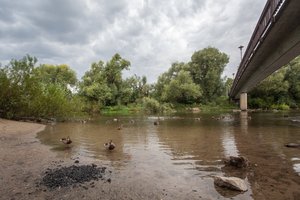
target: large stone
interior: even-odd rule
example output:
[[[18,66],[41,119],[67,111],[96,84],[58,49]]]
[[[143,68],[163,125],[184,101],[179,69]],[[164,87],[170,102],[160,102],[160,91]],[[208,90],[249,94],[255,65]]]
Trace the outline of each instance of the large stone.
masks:
[[[214,182],[217,186],[222,187],[224,187],[233,190],[235,190],[243,192],[247,191],[248,189],[246,182],[242,179],[235,177],[225,177],[217,176],[214,178]]]
[[[233,166],[239,168],[247,168],[249,166],[249,162],[248,159],[242,156],[238,157],[231,156],[225,160],[225,165],[229,166]]]

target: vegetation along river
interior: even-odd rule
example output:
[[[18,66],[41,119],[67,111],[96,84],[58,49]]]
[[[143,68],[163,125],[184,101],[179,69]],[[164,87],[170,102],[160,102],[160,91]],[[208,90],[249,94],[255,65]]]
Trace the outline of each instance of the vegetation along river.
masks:
[[[290,113],[268,112],[209,114],[189,114],[173,116],[111,116],[101,117],[82,123],[58,123],[54,125],[50,125],[37,136],[43,144],[50,145],[52,150],[56,152],[61,159],[68,158],[99,160],[112,169],[111,187],[124,187],[131,188],[132,192],[138,194],[148,193],[149,200],[153,191],[153,199],[159,195],[166,199],[224,199],[228,198],[239,199],[297,199],[300,195],[300,148],[291,148],[285,147],[285,143],[296,142],[300,143],[300,113],[294,112]],[[214,185],[213,177],[218,175],[223,176],[236,176],[245,180],[249,190],[243,193],[227,190]],[[225,170],[223,160],[230,156],[244,156],[250,161],[250,168],[246,170]],[[106,151],[103,144],[111,139],[117,145],[113,151]],[[73,142],[69,148],[60,143],[59,138],[70,136]],[[157,120],[160,125],[153,125]]]

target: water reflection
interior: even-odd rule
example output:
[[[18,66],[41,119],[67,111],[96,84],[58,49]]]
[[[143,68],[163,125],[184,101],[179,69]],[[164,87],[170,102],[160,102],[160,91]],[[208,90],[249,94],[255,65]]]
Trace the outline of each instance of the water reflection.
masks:
[[[290,121],[274,114],[251,113],[251,120],[246,112],[225,114],[220,117],[214,117],[208,114],[165,117],[118,117],[116,121],[113,117],[104,117],[85,123],[64,123],[49,127],[38,135],[39,139],[45,144],[50,145],[53,151],[57,152],[58,157],[65,158],[78,157],[96,159],[108,163],[118,171],[118,176],[125,180],[130,180],[140,182],[146,182],[154,187],[158,184],[172,192],[177,200],[180,195],[177,191],[182,191],[183,198],[198,199],[200,190],[202,197],[212,199],[234,197],[241,199],[252,199],[251,194],[256,200],[263,196],[262,188],[267,192],[272,190],[266,186],[265,179],[276,180],[283,175],[283,169],[289,173],[281,183],[283,187],[286,181],[290,184],[300,186],[295,183],[287,181],[299,172],[299,161],[291,158],[298,158],[296,150],[283,148],[284,143],[300,140],[300,130],[295,126],[291,126]],[[231,192],[225,192],[214,186],[212,177],[216,175],[235,176],[245,179],[251,189],[247,192],[242,194]],[[252,164],[258,164],[251,172],[244,171],[236,173],[226,170],[222,161],[226,156],[246,156]],[[111,139],[117,146],[114,151],[106,151],[102,144]],[[59,139],[69,135],[73,141],[69,149],[60,143]],[[157,120],[161,123],[158,127],[152,124]],[[191,193],[191,189],[199,192]],[[122,125],[121,129],[117,128]]]
[[[238,156],[239,154],[238,150],[236,145],[235,138],[232,132],[233,132],[232,130],[228,130],[228,128],[227,127],[224,131],[223,135],[221,136],[222,140],[222,143],[224,150],[225,157],[234,156]]]

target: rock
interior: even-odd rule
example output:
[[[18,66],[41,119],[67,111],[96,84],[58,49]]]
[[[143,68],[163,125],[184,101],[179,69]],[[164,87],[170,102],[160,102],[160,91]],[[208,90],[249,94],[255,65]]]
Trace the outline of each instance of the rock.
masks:
[[[229,166],[233,166],[239,168],[245,168],[249,166],[249,162],[248,159],[242,156],[238,157],[231,156],[225,160],[225,165]]]
[[[287,147],[296,148],[300,147],[300,144],[296,143],[289,143],[284,145]]]
[[[155,120],[154,125],[159,125],[159,123],[160,122],[156,121]]]
[[[222,187],[229,188],[227,189],[235,190],[239,191],[244,192],[248,190],[246,182],[242,179],[235,177],[224,177],[218,176],[214,178],[214,182],[217,186]]]

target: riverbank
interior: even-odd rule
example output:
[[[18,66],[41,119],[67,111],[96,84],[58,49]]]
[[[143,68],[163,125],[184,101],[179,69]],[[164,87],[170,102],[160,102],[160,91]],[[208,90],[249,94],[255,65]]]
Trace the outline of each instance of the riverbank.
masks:
[[[0,119],[0,199],[64,199],[98,199],[97,189],[87,192],[88,188],[94,187],[102,188],[101,184],[106,184],[100,181],[99,181],[90,185],[83,184],[79,185],[74,185],[76,189],[68,187],[55,189],[48,188],[41,183],[46,174],[50,169],[61,168],[65,166],[70,166],[74,165],[74,159],[66,159],[62,160],[57,158],[53,152],[51,152],[47,146],[41,145],[40,141],[36,138],[36,134],[44,129],[46,125],[26,122],[20,122]],[[111,194],[104,194],[108,198]],[[93,162],[100,166],[98,162]],[[87,161],[85,162],[88,164],[91,162]],[[80,163],[79,166],[85,163]]]
[[[71,158],[67,157],[62,159],[57,157],[46,145],[42,145],[35,135],[44,129],[45,125],[27,122],[20,122],[0,119],[0,199],[14,200],[25,199],[75,199],[160,199],[165,195],[160,192],[161,188],[153,188],[148,184],[140,184],[135,180],[126,180],[118,178],[114,171],[111,171],[111,165],[102,161],[80,157]],[[80,182],[77,184],[72,184],[66,187],[62,186],[54,189],[44,184],[46,175],[54,171],[67,171],[64,169],[91,168],[88,166],[97,167],[103,167],[110,173],[108,178],[96,180],[92,180],[88,182]]]

